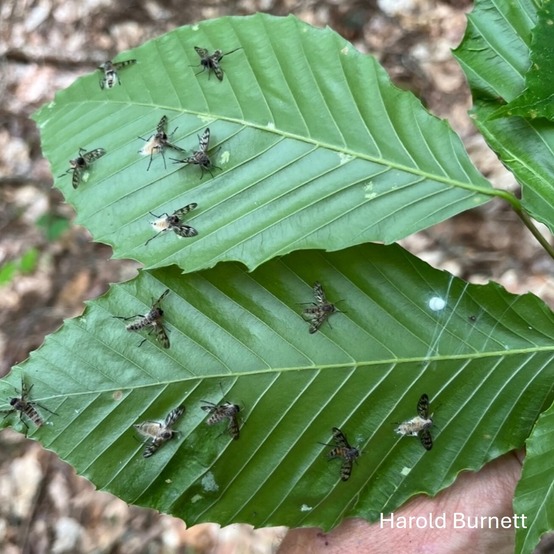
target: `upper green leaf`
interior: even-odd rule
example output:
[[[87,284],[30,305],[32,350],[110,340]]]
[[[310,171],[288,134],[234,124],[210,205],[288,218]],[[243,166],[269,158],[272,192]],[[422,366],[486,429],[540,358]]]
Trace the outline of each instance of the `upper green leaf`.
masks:
[[[189,525],[201,521],[331,527],[345,517],[377,518],[419,492],[434,494],[451,483],[462,469],[476,470],[500,454],[523,445],[539,412],[554,399],[554,314],[534,296],[511,296],[497,285],[475,286],[433,269],[396,246],[364,245],[334,253],[300,252],[269,262],[250,274],[240,264],[219,264],[215,269],[184,275],[175,267],[146,271],[130,283],[113,286],[107,295],[89,304],[83,316],[68,321],[1,384],[0,398],[13,397],[22,375],[28,385],[34,385],[29,397],[48,423],[37,429],[28,421],[31,436],[59,454],[100,489],[107,490],[130,502],[150,506],[183,518]],[[183,403],[187,411],[173,427],[178,433],[147,460],[141,456],[145,446],[134,439],[133,425],[148,420],[163,420],[170,411]],[[113,317],[145,313],[166,288],[171,291],[160,301],[171,345],[168,350],[145,333],[126,332],[125,322]],[[431,398],[433,450],[426,451],[417,438],[397,436],[395,426],[416,416],[417,401],[424,392]],[[226,423],[209,428],[202,406],[206,402],[219,403],[225,400],[242,407],[240,439],[233,441],[225,431]],[[332,427],[339,427],[361,452],[348,481],[340,481],[341,460],[327,460]],[[314,301],[312,285],[319,280],[328,298],[339,310],[313,335],[300,313]],[[0,423],[24,427],[13,413]]]
[[[505,116],[520,116],[532,119],[543,117],[551,120],[554,119],[554,73],[550,70],[554,57],[554,2],[550,0],[544,0],[537,13],[537,24],[532,33],[531,54],[532,64],[525,77],[526,83],[526,89],[521,95],[496,111],[490,118]]]
[[[139,61],[120,70],[121,86],[100,90],[100,72],[81,78],[35,115],[41,130],[44,151],[57,175],[68,168],[68,159],[75,159],[78,148],[103,148],[108,152],[84,172],[83,182],[76,191],[67,175],[55,181],[78,213],[77,221],[90,230],[95,240],[113,245],[116,257],[131,257],[151,268],[175,263],[187,271],[209,267],[222,260],[239,260],[251,269],[271,258],[298,249],[316,248],[333,250],[368,241],[392,242],[486,201],[493,190],[468,159],[460,141],[446,123],[430,115],[411,94],[397,90],[374,59],[360,53],[330,29],[316,29],[292,17],[280,18],[261,14],[244,18],[223,18],[177,29],[117,58],[124,60],[135,58]],[[199,205],[184,221],[198,231],[197,237],[180,239],[171,231],[144,245],[156,233],[149,225],[154,215],[170,214],[191,202]],[[162,116],[168,116],[172,142],[188,153],[166,149],[167,170],[157,153],[148,172],[149,159],[136,152],[146,144],[136,137],[150,138]],[[211,131],[209,150],[214,167],[211,174],[193,165],[174,165],[170,158],[182,159],[198,149],[198,137],[208,126]],[[194,46],[226,52],[242,48],[222,58],[223,81],[197,67],[200,61]]]
[[[526,85],[525,77],[531,65],[531,49],[532,31],[537,21],[537,4],[531,0],[522,0],[515,2],[508,0],[477,0],[473,11],[468,17],[468,24],[464,40],[456,51],[456,55],[469,81],[474,99],[473,113],[476,124],[489,144],[497,153],[504,164],[513,172],[522,185],[522,201],[525,208],[531,215],[548,226],[554,233],[554,186],[554,123],[544,119],[530,120],[515,116],[499,119],[490,119],[503,102],[510,102],[523,93]],[[553,59],[548,64],[543,59],[543,66],[551,67]]]

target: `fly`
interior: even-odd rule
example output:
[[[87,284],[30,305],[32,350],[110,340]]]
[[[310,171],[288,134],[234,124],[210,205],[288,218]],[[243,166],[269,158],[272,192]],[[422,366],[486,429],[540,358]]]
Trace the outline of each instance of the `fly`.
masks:
[[[426,450],[431,450],[433,445],[432,437],[430,431],[430,430],[433,425],[432,414],[429,416],[429,399],[427,394],[422,394],[417,404],[417,416],[398,425],[395,432],[403,436],[418,436],[422,444]]]
[[[320,443],[329,446],[333,446],[332,450],[327,454],[328,459],[341,458],[343,461],[341,468],[341,480],[346,481],[350,478],[352,471],[353,463],[360,455],[359,449],[351,446],[350,445],[344,433],[339,428],[333,427],[332,430],[334,444],[330,445],[324,443]]]
[[[148,420],[138,424],[134,424],[134,428],[143,436],[147,438],[149,442],[143,453],[143,457],[147,458],[152,456],[164,443],[171,439],[178,431],[174,430],[172,427],[182,415],[185,410],[185,406],[182,405],[170,411],[163,422],[157,421],[152,421]]]
[[[21,387],[21,392],[19,397],[14,397],[10,398],[9,402],[11,409],[5,412],[4,420],[10,413],[18,412],[19,414],[20,420],[28,430],[28,426],[23,418],[23,414],[38,427],[40,427],[45,423],[35,407],[40,404],[28,400],[31,391],[34,385],[27,387],[27,386],[22,378]],[[40,407],[53,414],[56,413],[41,405]]]
[[[167,132],[168,122],[168,118],[164,115],[160,120],[156,128],[156,132],[147,139],[141,137],[137,137],[146,142],[142,149],[138,152],[144,156],[150,156],[150,158],[147,170],[148,171],[151,165],[154,153],[161,153],[164,163],[164,168],[166,168],[165,151],[166,148],[171,148],[177,151],[184,152],[183,149],[171,143],[170,139],[176,131],[176,127],[169,136]]]
[[[314,301],[311,307],[306,308],[303,313],[304,320],[310,321],[309,333],[313,334],[318,331],[325,321],[333,314],[339,311],[334,304],[330,303],[327,299],[321,284],[317,281],[313,287]]]
[[[158,219],[150,223],[157,232],[158,233],[146,241],[145,245],[161,234],[168,231],[172,231],[181,237],[188,238],[195,236],[198,234],[197,230],[190,226],[183,223],[182,218],[189,212],[197,207],[197,203],[191,203],[182,208],[177,210],[170,215],[166,213],[159,216],[151,212],[149,213]]]
[[[133,323],[128,324],[125,328],[129,331],[139,331],[145,329],[149,329],[148,334],[153,333],[156,339],[166,349],[170,347],[170,342],[164,327],[163,324],[163,317],[164,313],[160,305],[162,299],[171,291],[167,288],[160,297],[153,303],[152,307],[147,314],[138,314],[130,317],[114,316],[116,318],[125,320],[136,319]],[[139,348],[146,340],[145,338],[139,345]]]
[[[200,408],[210,414],[206,421],[207,425],[214,425],[221,422],[221,421],[228,420],[228,431],[232,438],[236,440],[239,439],[240,433],[238,418],[238,414],[240,410],[239,406],[230,402],[225,402],[218,405],[212,403],[204,400],[206,404]]]
[[[58,177],[61,177],[71,172],[73,173],[72,178],[72,185],[74,189],[77,189],[83,178],[85,172],[95,160],[105,155],[106,151],[102,148],[95,149],[88,152],[83,148],[79,148],[78,156],[74,160],[69,160],[70,168]]]
[[[220,63],[223,57],[243,48],[241,47],[237,48],[231,51],[224,53],[217,48],[211,55],[207,49],[198,47],[193,47],[200,58],[200,65],[203,69],[195,75],[198,75],[208,69],[208,79],[213,71],[219,81],[223,80],[224,73],[220,65]],[[194,68],[198,66],[190,66]]]
[[[198,136],[199,143],[199,147],[197,151],[193,152],[193,154],[185,159],[179,160],[171,158],[175,163],[191,164],[198,165],[201,170],[201,180],[205,171],[207,171],[213,177],[212,169],[221,169],[213,164],[208,154],[209,141],[210,137],[210,129],[206,128],[202,136]]]
[[[102,89],[106,88],[110,89],[114,87],[116,83],[117,84],[121,85],[121,81],[119,77],[118,70],[129,65],[135,64],[138,61],[135,59],[128,60],[117,62],[107,61],[102,64],[97,68],[104,72],[103,76],[99,82],[101,90]]]

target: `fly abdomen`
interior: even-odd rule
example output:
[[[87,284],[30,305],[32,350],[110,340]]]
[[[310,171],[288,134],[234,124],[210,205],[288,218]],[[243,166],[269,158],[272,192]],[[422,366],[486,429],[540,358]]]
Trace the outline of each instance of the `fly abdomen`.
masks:
[[[129,331],[135,331],[143,329],[146,327],[151,325],[155,322],[162,318],[164,313],[162,309],[157,307],[150,310],[147,314],[137,321],[133,323],[127,325],[126,328]]]
[[[38,427],[42,426],[44,422],[39,414],[32,404],[20,398],[13,398],[10,400],[10,404],[14,410],[18,411],[24,414]]]

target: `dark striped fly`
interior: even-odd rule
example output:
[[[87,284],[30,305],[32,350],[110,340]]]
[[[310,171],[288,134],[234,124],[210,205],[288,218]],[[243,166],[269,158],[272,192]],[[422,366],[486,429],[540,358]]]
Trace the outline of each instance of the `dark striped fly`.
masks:
[[[157,341],[165,348],[170,348],[170,342],[163,324],[163,320],[164,312],[160,306],[162,299],[170,292],[167,288],[158,299],[153,304],[148,313],[144,314],[138,314],[129,317],[115,316],[116,318],[125,320],[136,319],[133,323],[128,324],[125,328],[129,331],[139,331],[144,329],[148,329],[148,334],[153,333]],[[139,348],[146,340],[145,338],[139,345]]]
[[[224,72],[220,65],[220,63],[223,57],[243,48],[241,47],[237,48],[231,51],[224,53],[217,48],[211,55],[207,49],[199,47],[193,47],[200,58],[200,65],[203,69],[195,75],[198,75],[208,69],[208,79],[213,71],[219,81],[223,81]]]
[[[240,433],[238,418],[238,415],[240,411],[240,407],[236,404],[232,404],[231,402],[227,402],[217,405],[207,401],[202,401],[207,404],[201,407],[202,409],[210,414],[206,421],[207,425],[215,425],[225,420],[228,420],[228,431],[232,438],[236,440],[239,439]]]
[[[325,444],[328,446],[333,446],[333,448],[328,454],[328,459],[341,458],[343,461],[341,468],[341,480],[346,481],[350,478],[352,471],[353,463],[360,455],[359,449],[351,446],[348,441],[344,433],[339,428],[333,427],[332,429],[334,445]]]
[[[72,185],[74,189],[77,189],[82,180],[86,170],[88,170],[93,162],[99,158],[105,155],[106,151],[102,148],[97,148],[88,152],[83,148],[79,148],[78,156],[75,159],[69,160],[70,168],[58,177],[61,177],[71,172],[72,174]]]

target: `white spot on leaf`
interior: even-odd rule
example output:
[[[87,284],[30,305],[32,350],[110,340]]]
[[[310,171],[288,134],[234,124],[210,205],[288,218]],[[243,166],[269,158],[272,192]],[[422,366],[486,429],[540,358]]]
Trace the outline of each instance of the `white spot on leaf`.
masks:
[[[219,486],[216,482],[212,472],[208,472],[202,479],[201,484],[203,489],[207,492],[215,492],[219,490]]]
[[[354,159],[354,156],[345,154],[341,152],[339,152],[338,156],[339,154],[340,165],[342,165]]]
[[[377,193],[373,191],[373,186],[374,186],[372,181],[371,181],[363,186],[365,192],[366,190],[366,194],[364,194],[364,198],[370,200],[376,197]]]
[[[429,308],[433,311],[440,311],[444,309],[446,305],[446,302],[443,298],[439,297],[433,297],[429,300],[428,304]]]

